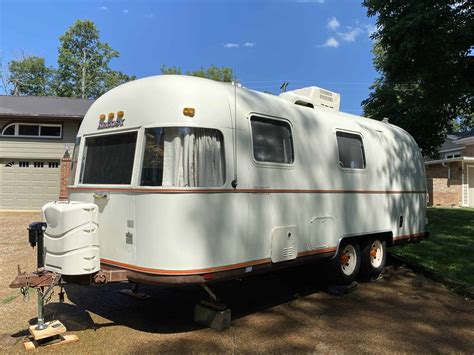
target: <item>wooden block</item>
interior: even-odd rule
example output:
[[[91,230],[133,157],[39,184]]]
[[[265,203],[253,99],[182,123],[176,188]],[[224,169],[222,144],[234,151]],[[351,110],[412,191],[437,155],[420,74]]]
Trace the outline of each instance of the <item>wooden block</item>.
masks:
[[[79,339],[77,335],[69,334],[68,335],[64,335],[54,336],[53,338],[59,337],[57,339],[53,339],[52,341],[44,343],[39,342],[33,339],[33,337],[27,337],[24,342],[25,351],[26,350],[33,350],[38,348],[39,347],[45,347],[61,345],[69,343],[71,343],[79,341]]]
[[[40,330],[35,329],[37,325],[33,325],[29,327],[29,331],[32,336],[33,336],[34,340],[39,340],[51,337],[62,334],[66,332],[66,328],[65,327],[60,321],[56,320],[53,321],[47,322],[45,323],[49,326],[46,329]]]

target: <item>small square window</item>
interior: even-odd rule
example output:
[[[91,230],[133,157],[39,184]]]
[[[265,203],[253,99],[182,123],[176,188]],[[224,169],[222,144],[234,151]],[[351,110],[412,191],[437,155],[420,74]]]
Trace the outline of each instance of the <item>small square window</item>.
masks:
[[[40,134],[41,136],[50,137],[60,137],[61,135],[61,127],[57,126],[41,126]]]
[[[19,125],[19,135],[22,136],[39,136],[39,125]]]
[[[251,119],[252,137],[253,145],[253,154],[256,161],[285,164],[292,164],[294,160],[293,141],[290,125],[284,121],[253,116]]]
[[[336,133],[338,149],[339,161],[340,167],[347,169],[365,169],[366,165],[365,156],[362,138],[357,134],[353,134],[345,132],[338,131]]]

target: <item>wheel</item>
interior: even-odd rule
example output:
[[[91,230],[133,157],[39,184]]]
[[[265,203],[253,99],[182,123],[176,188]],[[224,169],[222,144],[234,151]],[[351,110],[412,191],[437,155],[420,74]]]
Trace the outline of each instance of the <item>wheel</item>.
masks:
[[[347,242],[340,245],[338,253],[331,261],[329,267],[329,281],[339,285],[349,285],[357,278],[361,264],[361,254],[359,245],[351,242]]]
[[[387,255],[386,242],[382,240],[377,239],[371,241],[364,246],[362,251],[361,274],[362,277],[369,279],[378,277],[383,271],[385,266],[386,260]]]

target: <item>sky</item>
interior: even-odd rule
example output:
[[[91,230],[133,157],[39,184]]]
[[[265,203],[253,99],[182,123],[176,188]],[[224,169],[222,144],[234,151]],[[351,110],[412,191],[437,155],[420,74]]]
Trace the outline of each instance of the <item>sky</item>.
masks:
[[[377,76],[372,63],[372,40],[368,37],[375,28],[375,18],[368,18],[360,0],[173,0],[0,0],[0,50],[2,65],[4,69],[9,61],[25,54],[45,57],[47,65],[56,67],[59,38],[76,19],[91,19],[100,31],[101,39],[120,52],[120,57],[112,60],[111,67],[139,78],[160,74],[161,65],[181,67],[184,71],[212,65],[232,67],[242,85],[251,89],[278,94],[281,84],[285,81],[289,82],[288,90],[309,86],[318,86],[341,94],[341,111],[357,114],[362,114],[360,103],[369,95],[369,87]]]

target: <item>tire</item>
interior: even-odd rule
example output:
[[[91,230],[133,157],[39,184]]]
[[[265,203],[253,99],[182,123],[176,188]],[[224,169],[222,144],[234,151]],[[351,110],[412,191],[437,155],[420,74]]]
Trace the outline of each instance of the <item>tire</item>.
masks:
[[[373,279],[378,277],[383,271],[385,267],[387,256],[387,251],[386,242],[383,240],[375,239],[364,245],[362,251],[361,270],[361,276],[365,279]]]
[[[350,285],[357,278],[361,265],[361,254],[359,245],[350,241],[340,245],[337,255],[330,261],[328,273],[329,281],[337,285]]]

